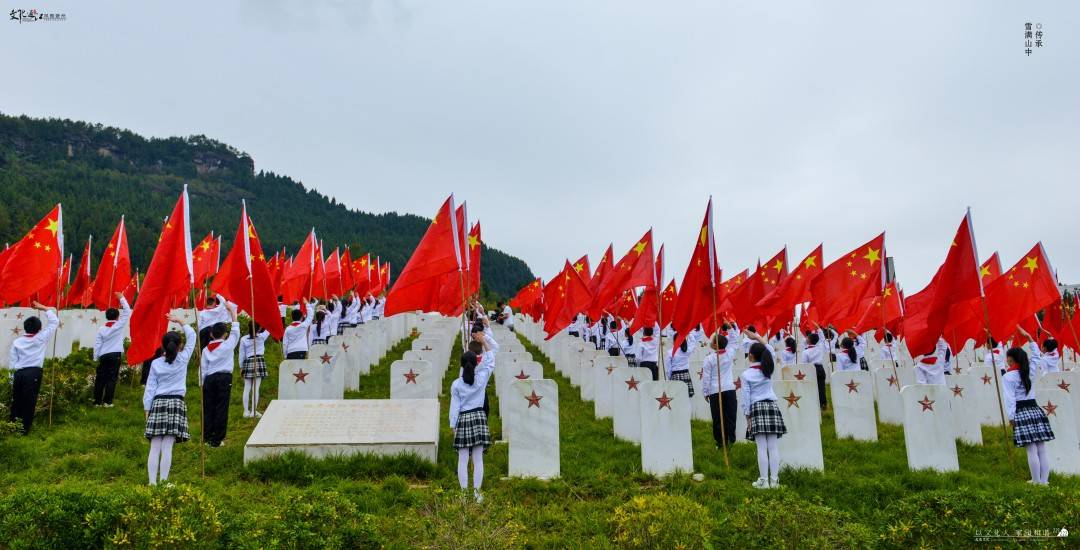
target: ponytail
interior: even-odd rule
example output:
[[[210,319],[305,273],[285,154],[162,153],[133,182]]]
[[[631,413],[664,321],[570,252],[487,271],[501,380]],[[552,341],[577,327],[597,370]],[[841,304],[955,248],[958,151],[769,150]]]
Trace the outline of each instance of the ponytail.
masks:
[[[684,353],[688,351],[688,347],[687,340],[684,338],[682,342],[681,341],[680,350]]]
[[[857,354],[855,350],[854,342],[850,337],[845,337],[841,342],[841,347],[852,363],[857,362]]]
[[[166,333],[163,337],[162,342],[162,348],[165,359],[167,363],[172,364],[176,359],[180,346],[180,334],[174,331]]]
[[[478,362],[477,355],[471,351],[466,351],[461,357],[460,364],[461,362],[462,373],[461,378],[467,385],[472,386],[475,381],[475,368]]]
[[[763,374],[766,378],[770,378],[774,371],[775,367],[772,355],[768,353],[765,345],[759,342],[755,342],[749,349],[749,354],[753,361],[760,363],[760,368]]]
[[[1015,347],[1008,350],[1006,353],[1007,358],[1011,359],[1013,363],[1017,365],[1020,378],[1026,392],[1030,392],[1032,384],[1030,374],[1030,363],[1027,353],[1021,348]]]
[[[320,311],[315,314],[316,333],[321,339],[322,335],[322,329],[321,331],[322,324],[325,318],[325,312]]]

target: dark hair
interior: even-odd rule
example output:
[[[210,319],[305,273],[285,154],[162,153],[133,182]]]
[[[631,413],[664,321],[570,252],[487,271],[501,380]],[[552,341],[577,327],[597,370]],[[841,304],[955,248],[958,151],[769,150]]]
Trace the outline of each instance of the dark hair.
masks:
[[[291,310],[291,317],[293,321],[300,321],[303,317],[303,315],[299,308],[298,308]]]
[[[1006,356],[1014,362],[1019,368],[1019,372],[1021,380],[1026,392],[1030,392],[1031,387],[1030,368],[1030,363],[1027,353],[1021,348],[1017,347],[1013,347],[1006,352]]]
[[[168,331],[162,338],[162,349],[164,353],[164,357],[167,363],[172,364],[175,360],[180,349],[181,341],[181,336],[179,332],[173,331]]]
[[[477,341],[473,340],[467,343],[467,351],[471,352],[477,355],[481,354],[483,351],[483,345]]]
[[[772,355],[768,353],[765,345],[759,342],[755,342],[749,349],[749,355],[752,360],[760,363],[761,371],[766,378],[770,378],[774,371],[775,366],[773,360]]]
[[[212,296],[208,296],[206,299],[206,305],[209,307],[218,305],[218,301],[216,297]]]
[[[826,337],[826,338],[831,340],[835,334],[833,330],[831,328],[827,328],[823,331]]]
[[[652,327],[644,327],[643,330],[643,336],[652,336],[654,331]]]
[[[721,350],[725,350],[728,344],[728,340],[724,334],[718,332],[713,338],[713,344],[716,349]]]
[[[729,331],[731,328],[731,327],[728,323],[724,322],[721,326],[722,330],[725,332]]]
[[[462,354],[460,361],[462,372],[461,378],[467,385],[472,386],[475,381],[475,368],[478,363],[478,355],[471,351],[467,351]]]
[[[793,352],[795,351],[796,347],[796,343],[795,339],[791,337],[787,337],[785,340],[785,344],[787,348],[788,348]]]
[[[497,307],[501,309],[503,305],[503,303],[502,301],[498,301],[497,303]]]
[[[210,327],[210,334],[212,338],[217,339],[221,338],[226,334],[227,325],[222,322],[218,322]]]
[[[998,346],[998,342],[992,337],[989,338],[989,343],[990,347],[995,348]]]
[[[688,351],[688,344],[686,339],[684,338],[680,345],[680,350],[684,353]]]
[[[31,316],[24,321],[23,325],[24,333],[28,335],[32,335],[36,334],[40,331],[42,327],[42,323],[39,317],[35,316]]]
[[[472,325],[470,330],[470,334],[481,333],[485,332],[485,328],[482,321],[477,321]]]
[[[108,308],[105,312],[105,318],[110,321],[116,321],[119,317],[119,310],[116,308]]]
[[[609,325],[611,330],[613,331],[617,329],[617,322],[613,320],[612,320]]]
[[[627,339],[628,345],[632,346],[634,341],[633,336],[630,331],[629,328],[625,328],[624,331],[623,331]]]
[[[1046,352],[1050,352],[1054,351],[1058,349],[1058,343],[1056,339],[1049,337],[1043,341],[1043,348]]]
[[[849,358],[853,362],[857,362],[857,355],[854,342],[850,337],[846,337],[841,340],[840,345],[844,352]]]
[[[746,330],[748,332],[755,333],[756,335],[757,331],[757,330],[755,326],[751,324],[752,325],[747,325]]]
[[[820,335],[816,332],[810,332],[807,336],[807,341],[812,345],[817,345],[820,340]]]
[[[321,328],[326,316],[325,311],[316,311],[314,318],[315,318],[316,332],[317,335],[322,336],[322,330]]]
[[[333,312],[334,310],[334,304],[331,300],[326,306],[328,311]]]

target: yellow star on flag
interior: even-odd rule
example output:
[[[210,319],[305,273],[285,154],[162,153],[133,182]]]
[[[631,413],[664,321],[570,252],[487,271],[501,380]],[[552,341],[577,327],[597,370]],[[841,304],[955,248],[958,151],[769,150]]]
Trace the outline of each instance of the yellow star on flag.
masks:
[[[633,249],[636,254],[641,255],[646,247],[646,242],[644,241],[640,241],[635,245]]]
[[[804,267],[808,268],[811,267],[816,267],[816,256],[812,255],[808,257],[807,257],[804,262]]]
[[[701,230],[699,238],[699,242],[700,246],[705,247],[707,240],[707,227],[703,226]]]
[[[584,267],[582,263],[578,262],[573,267],[575,271],[580,273],[583,269],[583,267]],[[569,278],[569,276],[566,277]]]
[[[880,250],[876,250],[869,246],[867,253],[863,258],[868,260],[871,266],[873,266],[875,262],[880,261]]]
[[[779,259],[778,258],[773,266],[773,268],[779,272],[781,271],[783,267],[783,261]]]
[[[989,266],[985,266],[981,268],[980,272],[980,276],[983,277],[990,275],[990,271]]]
[[[468,242],[470,249],[474,248],[480,244],[480,240],[474,235],[469,235],[468,238]]]
[[[59,228],[58,221],[53,219],[49,219],[46,228],[55,236]]]
[[[1038,267],[1037,257],[1027,257],[1025,260],[1025,264],[1021,267],[1029,269],[1029,275],[1039,268]]]
[[[209,241],[203,241],[198,247],[205,251],[209,249],[211,245]]]

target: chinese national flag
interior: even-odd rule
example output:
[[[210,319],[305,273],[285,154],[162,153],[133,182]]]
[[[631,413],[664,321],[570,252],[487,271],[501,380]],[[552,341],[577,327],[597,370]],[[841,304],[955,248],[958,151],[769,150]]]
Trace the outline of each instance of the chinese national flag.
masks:
[[[131,277],[131,265],[124,217],[122,217],[109,242],[99,265],[92,289],[92,298],[94,306],[103,310],[116,306],[118,302],[115,293],[123,290],[128,284]]]
[[[212,231],[192,250],[192,259],[196,286],[202,286],[210,276],[216,273],[218,260],[218,242]]]
[[[730,278],[722,282],[718,285],[717,300],[718,307],[716,313],[718,317],[723,320],[731,320],[732,312],[732,304],[729,297],[746,282],[750,276],[749,269],[747,268]],[[717,278],[718,282],[721,279]]]
[[[311,286],[312,290],[311,296],[317,298],[328,300],[329,296],[326,274],[326,261],[324,255],[324,251],[321,240],[317,240],[315,244],[316,245],[315,252],[314,267]]]
[[[796,306],[810,300],[809,289],[809,284],[821,271],[823,248],[821,244],[812,251],[772,290],[767,293],[756,305],[760,309],[762,314],[774,319],[769,329],[774,331],[791,321]]]
[[[242,208],[242,216],[232,247],[221,266],[213,282],[211,290],[220,294],[250,316],[276,339],[280,341],[283,336],[283,328],[273,284],[262,247],[254,226],[246,210],[246,201]]]
[[[382,277],[381,257],[377,256],[375,262],[372,267],[372,283],[368,293],[375,295],[382,291],[385,286]]]
[[[551,281],[545,289],[545,303],[544,328],[548,340],[568,326],[577,314],[585,310],[591,299],[587,283],[578,270],[567,261],[562,272]]]
[[[452,194],[443,204],[433,219],[430,225],[387,295],[385,305],[385,316],[391,316],[397,313],[419,310],[432,311],[438,306],[438,286],[445,275],[452,273],[456,274],[463,266],[460,256],[459,243],[459,230],[455,213],[454,200]]]
[[[902,319],[904,312],[901,296],[895,282],[888,284],[885,288],[882,296],[876,296],[871,299],[854,329],[857,334],[863,334],[871,330],[884,328],[894,334],[898,332],[898,324]]]
[[[129,304],[134,303],[139,287],[139,274],[137,269],[129,282],[122,291]]]
[[[660,323],[662,328],[671,322],[670,317],[662,318],[660,307],[660,291],[658,283],[653,283],[644,288],[630,327],[631,335],[639,329],[648,326],[653,326]],[[654,281],[663,281],[664,248],[662,244],[655,262],[656,275]],[[622,310],[622,303],[616,308]],[[670,315],[671,311],[666,311]]]
[[[1033,317],[1037,312],[1059,301],[1061,297],[1045,251],[1040,241],[1014,265],[986,288],[986,297],[990,320],[991,335],[999,341],[1005,341],[1013,334],[1018,324]]]
[[[342,280],[339,249],[335,248],[325,262],[326,284],[328,294],[341,296],[343,294],[342,287]]]
[[[598,319],[603,313],[604,304],[599,304],[596,299],[599,289],[610,276],[614,264],[613,251],[613,245],[610,244],[598,263],[589,284],[589,288],[594,297],[587,313],[590,318]]]
[[[614,315],[623,319],[635,319],[639,310],[639,303],[633,291],[627,290],[623,294],[615,308]]]
[[[478,220],[471,229],[468,235],[468,251],[469,263],[468,290],[467,294],[470,296],[476,295],[480,290],[481,278],[481,252],[482,248],[481,231],[481,227]]]
[[[347,245],[340,258],[341,286],[339,296],[343,297],[355,287],[355,283],[352,269],[353,263],[350,250]]]
[[[703,222],[697,235],[692,255],[684,275],[675,304],[671,325],[677,333],[672,348],[678,348],[687,335],[699,324],[705,323],[711,327],[709,321],[713,314],[717,304],[716,295],[719,277],[719,270],[716,265],[712,219],[712,201],[710,197]]]
[[[587,255],[584,255],[571,265],[575,271],[576,271],[583,280],[587,280],[589,276],[590,270],[590,264]]]
[[[450,317],[460,316],[464,309],[464,305],[468,290],[470,269],[469,255],[464,255],[462,269],[443,275],[437,289],[438,293],[436,305],[433,310]],[[464,203],[456,209],[456,228],[467,228],[467,213]],[[461,251],[467,250],[467,235],[461,234],[462,240],[457,245]],[[380,266],[378,273],[379,287],[385,287]]]
[[[1045,330],[1056,338],[1062,347],[1066,347],[1076,352],[1080,347],[1080,315],[1077,315],[1077,303],[1075,295],[1066,294],[1062,299],[1045,310],[1042,323]]]
[[[509,302],[510,306],[531,317],[535,320],[539,320],[542,309],[538,314],[537,309],[538,305],[542,306],[543,285],[541,279],[537,278],[521,289],[518,292]]]
[[[771,258],[763,265],[759,265],[754,273],[728,295],[728,300],[732,314],[739,323],[744,325],[757,324],[760,331],[764,332],[768,319],[756,304],[785,280],[787,273],[787,268],[786,246],[781,251]]]
[[[91,285],[90,281],[91,261],[91,238],[87,242],[82,256],[79,263],[74,282],[67,292],[65,304],[68,307],[75,305],[87,306],[91,304]]]
[[[280,292],[284,297],[285,303],[294,303],[302,299],[311,298],[316,261],[317,242],[314,228],[312,228],[304,242],[289,265],[284,270],[282,287]]]
[[[70,278],[71,262],[72,258],[70,254],[64,262],[59,280],[60,284],[53,282],[40,289],[37,295],[37,301],[47,305],[52,305],[58,309],[63,306],[58,298],[58,292],[63,290],[57,287],[68,284]]]
[[[57,204],[46,216],[36,224],[30,232],[14,245],[0,274],[0,301],[12,304],[28,299],[39,290],[49,284],[56,285],[63,263],[63,230],[61,205]]]
[[[376,295],[385,291],[390,284],[391,272],[391,267],[389,262],[382,263],[379,266],[379,261],[377,257],[378,286],[374,293]]]
[[[128,364],[137,364],[152,358],[168,326],[167,316],[173,303],[184,298],[194,286],[189,218],[190,212],[186,185],[163,229],[134,307],[130,323],[131,345],[128,351]]]
[[[971,300],[978,300],[983,293],[970,213],[965,215],[951,243],[945,260],[932,280],[923,290],[907,298],[905,305],[904,334],[908,348],[914,355],[923,354],[932,349],[943,335],[953,306]]]
[[[354,276],[355,286],[354,290],[361,296],[365,295],[371,287],[371,274],[370,253],[369,253],[354,261]]]
[[[950,310],[949,317],[943,332],[944,337],[953,349],[962,349],[968,339],[974,339],[977,345],[983,345],[986,340],[986,326],[982,306],[982,298],[974,298],[953,305]],[[1001,275],[1002,268],[999,256],[996,252],[980,266],[980,277],[984,290]]]
[[[612,269],[610,276],[600,285],[595,298],[601,306],[606,309],[614,306],[623,291],[643,286],[655,288],[660,284],[656,278],[656,270],[654,262],[653,241],[652,228],[628,250],[624,256]]]
[[[859,306],[866,298],[879,295],[883,287],[885,253],[884,241],[885,235],[884,233],[836,260],[823,270],[810,284],[810,294],[821,322],[830,322],[851,317],[856,314]]]

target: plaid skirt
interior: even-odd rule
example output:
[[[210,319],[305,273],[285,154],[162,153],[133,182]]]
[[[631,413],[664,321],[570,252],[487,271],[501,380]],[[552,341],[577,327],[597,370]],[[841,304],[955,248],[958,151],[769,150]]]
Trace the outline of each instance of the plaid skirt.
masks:
[[[1014,418],[1014,427],[1013,432],[1014,442],[1017,447],[1022,447],[1029,444],[1054,440],[1055,437],[1048,419],[1042,408],[1033,400],[1024,400],[1017,402]]]
[[[487,421],[487,416],[481,407],[461,413],[458,417],[453,445],[455,449],[471,448],[482,445],[486,449],[492,445],[491,436]]]
[[[787,432],[782,416],[781,412],[775,401],[769,400],[763,400],[752,403],[750,410],[750,420],[747,425],[746,439],[753,440],[757,434],[774,434],[780,437]]]
[[[185,402],[182,396],[156,396],[153,401],[146,422],[144,436],[148,439],[159,436],[174,436],[177,442],[184,442],[189,440],[190,436]]]
[[[678,371],[672,371],[671,376],[671,380],[675,380],[684,382],[687,385],[689,397],[693,398],[695,394],[691,378],[688,370],[682,370]]]
[[[261,354],[244,359],[241,370],[241,375],[243,379],[268,378],[268,371],[265,359]]]
[[[315,338],[311,340],[311,345],[328,344],[328,339],[325,339]]]

